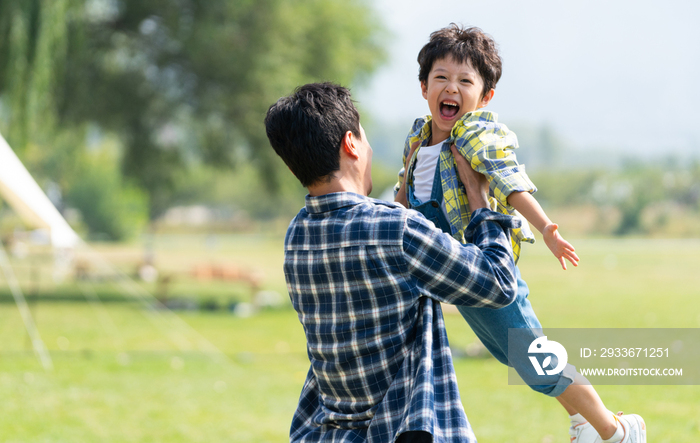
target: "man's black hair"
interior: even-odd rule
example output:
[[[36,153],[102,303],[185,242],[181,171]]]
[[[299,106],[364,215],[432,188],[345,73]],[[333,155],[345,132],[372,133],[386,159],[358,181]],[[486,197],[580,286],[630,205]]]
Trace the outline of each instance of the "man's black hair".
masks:
[[[265,118],[266,132],[271,145],[276,152],[305,187],[323,180],[330,180],[332,173],[340,169],[340,148],[342,139],[349,130],[357,137],[361,137],[359,122],[359,114],[352,101],[350,91],[344,87],[331,83],[313,83],[298,87],[292,95],[282,98],[270,107]]]

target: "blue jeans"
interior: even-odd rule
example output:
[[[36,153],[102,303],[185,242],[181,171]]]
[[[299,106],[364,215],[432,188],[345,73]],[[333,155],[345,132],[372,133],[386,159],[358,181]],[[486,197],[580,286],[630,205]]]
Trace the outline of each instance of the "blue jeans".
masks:
[[[458,310],[484,345],[494,357],[502,363],[513,367],[524,380],[532,379],[536,374],[535,370],[527,356],[527,350],[530,343],[542,334],[542,327],[528,299],[529,291],[527,284],[521,277],[519,269],[515,267],[518,287],[516,298],[510,305],[500,309],[476,308],[461,306],[457,306]],[[563,372],[549,376],[537,376],[538,384],[529,386],[534,390],[553,397],[559,396],[573,381],[575,370],[572,365],[567,365]],[[508,328],[529,328],[522,334],[517,334],[517,342],[511,344],[517,344],[518,349],[523,352],[512,353],[518,356],[509,361],[508,354]]]

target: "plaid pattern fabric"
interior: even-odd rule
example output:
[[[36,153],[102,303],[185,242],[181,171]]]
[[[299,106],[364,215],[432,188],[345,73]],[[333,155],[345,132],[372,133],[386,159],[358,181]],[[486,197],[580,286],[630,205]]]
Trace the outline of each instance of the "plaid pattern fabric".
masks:
[[[509,304],[516,292],[514,268],[507,232],[518,220],[485,209],[476,212],[466,234],[473,244],[463,245],[437,229],[421,215],[400,206],[351,193],[337,193],[316,197],[307,196],[306,205],[291,223],[285,241],[284,271],[291,300],[305,331],[310,367],[291,426],[290,442],[391,442],[403,432],[422,430],[433,434],[435,442],[476,442],[461,403],[439,302],[496,308]]]
[[[537,189],[526,174],[524,166],[518,164],[514,151],[518,147],[517,136],[503,124],[497,123],[497,114],[487,111],[476,111],[465,114],[454,126],[450,137],[443,143],[438,162],[443,190],[444,205],[453,235],[457,240],[464,242],[464,231],[471,217],[468,207],[466,192],[457,175],[453,156],[449,146],[454,143],[462,155],[469,161],[475,170],[485,175],[489,181],[492,209],[504,214],[521,217],[514,208],[507,203],[507,198],[512,192],[519,191],[534,193]],[[407,164],[406,158],[413,143],[420,142],[420,146],[427,146],[431,133],[431,116],[417,118],[406,140],[403,155],[403,165]],[[519,259],[522,241],[534,243],[535,237],[524,219],[521,228],[512,231],[512,244],[515,261]],[[408,165],[408,179],[407,186],[413,186],[413,174],[417,156],[415,153]],[[404,180],[405,172],[403,167],[399,173],[399,181],[395,187],[396,193]]]

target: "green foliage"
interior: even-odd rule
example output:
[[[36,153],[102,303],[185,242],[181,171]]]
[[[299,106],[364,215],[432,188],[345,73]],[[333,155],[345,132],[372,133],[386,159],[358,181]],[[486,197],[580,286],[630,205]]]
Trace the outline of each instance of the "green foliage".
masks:
[[[258,221],[280,219],[284,222],[292,219],[304,204],[304,197],[308,192],[286,168],[279,177],[280,186],[278,191],[272,192],[266,185],[265,178],[261,176],[254,166],[248,163],[242,163],[233,170],[223,170],[207,165],[193,166],[176,177],[172,200],[174,205],[204,204],[216,208],[226,208],[245,211],[249,216]],[[379,161],[373,161],[372,170],[373,190],[370,196],[377,198],[388,188],[394,186],[398,172]]]
[[[9,135],[11,145],[21,156],[29,143],[44,145],[56,135],[57,128],[70,131],[88,122],[118,136],[122,140],[121,172],[149,194],[149,216],[154,219],[173,203],[178,177],[195,161],[225,169],[246,162],[265,178],[261,184],[273,193],[279,193],[286,169],[269,148],[262,121],[269,105],[301,83],[330,80],[350,86],[362,81],[384,59],[382,26],[364,0],[242,1],[216,0],[7,0],[0,2],[0,98],[4,109],[0,130]]]
[[[20,154],[28,143],[51,138],[56,122],[55,99],[63,78],[67,39],[67,14],[69,0],[28,0],[26,1],[5,1],[0,3],[0,91],[8,102],[9,116],[3,129],[7,134],[9,142]]]
[[[307,192],[290,172],[285,169],[278,178],[280,185],[279,189],[273,193],[267,185],[266,180],[252,164],[243,162],[234,169],[222,169],[202,164],[192,166],[175,177],[173,192],[170,200],[173,205],[183,205],[202,204],[215,208],[244,211],[248,215],[258,221],[280,218],[290,220],[304,204],[304,197]]]
[[[264,186],[276,192],[280,187],[280,171],[286,171],[268,145],[262,121],[268,106],[303,82],[329,80],[347,84],[353,83],[376,67],[383,55],[375,36],[380,29],[367,6],[359,2],[339,2],[332,0],[309,0],[298,2],[275,0],[233,2],[222,0],[202,2],[165,0],[128,0],[119,3],[118,12],[111,17],[89,18],[86,26],[75,32],[75,44],[69,48],[68,100],[63,103],[65,119],[72,122],[92,120],[119,134],[124,141],[123,172],[149,192],[152,218],[170,206],[177,174],[193,159],[222,168],[230,167],[242,161],[248,162],[265,177]]]
[[[640,234],[650,234],[667,222],[673,211],[681,210],[697,214],[700,209],[700,168],[697,162],[681,165],[669,159],[661,164],[627,160],[618,170],[595,168],[576,170],[540,171],[531,175],[538,188],[536,196],[546,209],[553,207],[562,208],[589,205],[596,207],[601,211],[616,211],[620,218],[610,232],[599,232],[617,235]],[[660,213],[655,222],[645,224],[645,216],[651,213]]]
[[[79,210],[83,221],[89,228],[92,237],[104,240],[125,240],[139,233],[148,220],[147,196],[139,188],[124,182],[115,158],[106,151],[101,151],[85,156],[80,173],[70,184],[65,199],[68,205]]]
[[[568,170],[564,172],[546,172],[542,171],[530,175],[538,190],[535,195],[537,199],[542,205],[551,207],[556,206],[576,205],[590,202],[594,197],[594,184],[607,175],[605,171],[597,170],[584,170],[580,171],[574,170]]]
[[[398,169],[386,165],[383,161],[377,160],[373,160],[372,169],[373,189],[369,197],[378,198],[388,189],[393,188],[398,179]],[[400,164],[400,161],[394,163]]]

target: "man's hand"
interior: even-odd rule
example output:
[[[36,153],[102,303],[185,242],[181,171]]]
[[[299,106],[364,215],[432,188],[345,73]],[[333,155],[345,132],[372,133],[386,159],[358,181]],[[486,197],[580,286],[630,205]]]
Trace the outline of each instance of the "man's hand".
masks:
[[[554,255],[559,261],[564,271],[567,269],[565,259],[570,261],[574,266],[578,266],[579,257],[577,255],[574,248],[570,243],[563,239],[558,232],[558,225],[554,223],[549,223],[542,231],[544,241]]]
[[[407,176],[408,170],[408,166],[412,157],[416,150],[420,145],[420,141],[415,141],[412,145],[408,155],[406,159],[406,163],[404,165],[404,178],[402,183],[395,197],[395,202],[402,204],[403,206],[407,208],[409,207],[406,186]]]
[[[488,181],[484,175],[475,171],[466,159],[457,149],[453,144],[451,150],[454,156],[458,174],[460,180],[465,186],[469,208],[471,212],[481,208],[489,208],[488,197]]]

